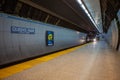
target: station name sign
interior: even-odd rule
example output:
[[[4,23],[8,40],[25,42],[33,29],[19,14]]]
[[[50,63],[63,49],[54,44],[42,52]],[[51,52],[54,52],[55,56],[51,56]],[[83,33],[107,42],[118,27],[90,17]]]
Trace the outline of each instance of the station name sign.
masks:
[[[11,33],[24,34],[35,34],[35,28],[29,28],[23,27],[11,26]]]

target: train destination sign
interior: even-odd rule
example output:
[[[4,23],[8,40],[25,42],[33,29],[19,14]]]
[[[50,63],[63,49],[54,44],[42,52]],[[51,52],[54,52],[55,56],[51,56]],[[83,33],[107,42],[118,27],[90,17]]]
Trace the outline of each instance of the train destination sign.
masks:
[[[29,28],[23,27],[11,26],[11,33],[26,34],[35,34],[35,28]]]

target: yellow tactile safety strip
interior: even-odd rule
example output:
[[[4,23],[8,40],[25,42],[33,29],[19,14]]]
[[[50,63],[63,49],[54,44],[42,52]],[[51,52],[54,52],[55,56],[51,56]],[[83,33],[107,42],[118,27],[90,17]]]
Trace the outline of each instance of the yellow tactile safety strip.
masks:
[[[21,63],[8,67],[1,69],[0,70],[0,79],[5,78],[12,75],[22,71],[24,70],[32,67],[43,62],[46,62],[57,57],[61,55],[66,54],[75,50],[81,47],[82,46],[77,46],[79,47],[76,47],[65,50],[58,52],[45,56],[38,58],[28,61]]]

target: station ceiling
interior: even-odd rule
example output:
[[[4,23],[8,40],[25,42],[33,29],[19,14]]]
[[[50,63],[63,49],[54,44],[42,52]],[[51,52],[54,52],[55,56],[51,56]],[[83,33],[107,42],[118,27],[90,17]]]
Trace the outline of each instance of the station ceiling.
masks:
[[[29,0],[44,8],[47,10],[48,10],[48,12],[50,11],[62,17],[66,20],[76,25],[77,25],[77,27],[86,31],[89,32],[97,33],[98,31],[94,25],[91,21],[90,19],[82,8],[78,3],[77,0]],[[74,26],[73,27],[74,29]]]
[[[100,32],[102,33],[103,32],[102,21],[101,11],[100,0],[83,0],[85,5],[86,5],[88,9],[91,14],[91,15],[98,26]]]
[[[20,1],[28,3],[31,2],[35,4],[39,5],[40,9],[41,9],[46,12],[63,20],[76,26],[66,26],[64,27],[74,29],[76,30],[86,32],[90,33],[88,32],[98,33],[98,30],[97,29],[88,16],[80,5],[77,1],[78,0],[18,0]],[[109,28],[109,26],[111,22],[116,16],[116,14],[120,7],[120,1],[118,0],[93,0],[95,1],[91,0],[81,0],[85,5],[87,9],[96,23],[98,28],[100,32],[107,32],[107,31]]]

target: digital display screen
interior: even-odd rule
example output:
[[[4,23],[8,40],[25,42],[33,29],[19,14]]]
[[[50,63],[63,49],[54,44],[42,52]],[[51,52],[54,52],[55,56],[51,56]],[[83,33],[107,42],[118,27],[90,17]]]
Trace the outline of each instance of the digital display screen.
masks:
[[[46,45],[49,46],[53,46],[54,44],[54,32],[52,31],[46,31]]]

